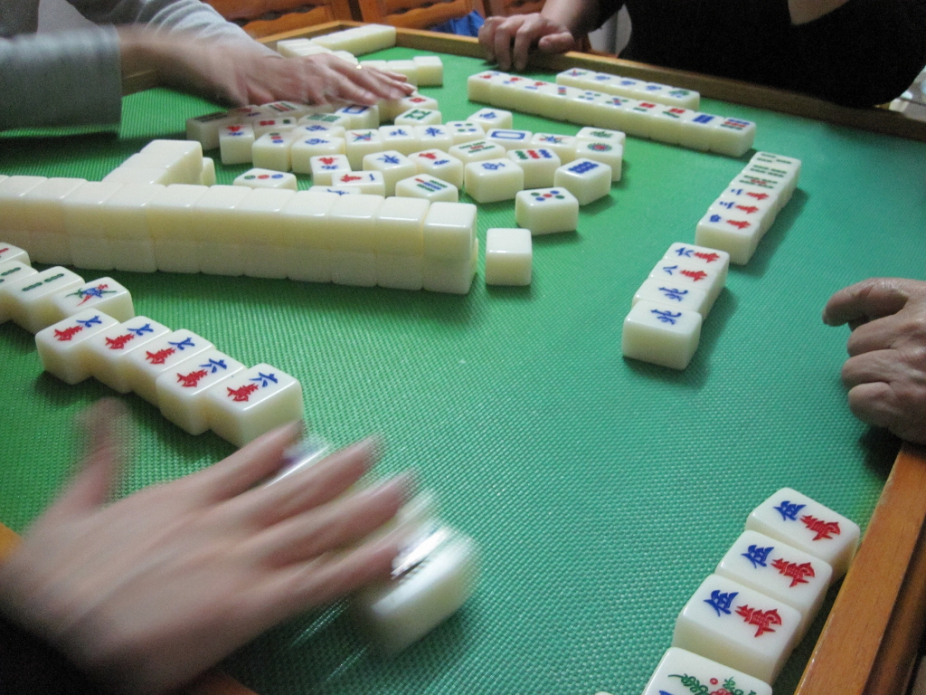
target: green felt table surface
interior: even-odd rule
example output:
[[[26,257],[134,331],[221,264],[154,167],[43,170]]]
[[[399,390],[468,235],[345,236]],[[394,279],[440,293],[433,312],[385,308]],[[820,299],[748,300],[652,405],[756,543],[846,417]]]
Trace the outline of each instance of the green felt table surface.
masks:
[[[306,615],[262,637],[227,660],[225,670],[259,693],[501,693],[579,695],[605,690],[618,695],[639,694],[671,639],[676,614],[742,530],[747,513],[781,486],[794,487],[863,525],[869,521],[898,443],[852,417],[839,376],[849,330],[823,326],[820,311],[833,291],[870,276],[924,276],[926,145],[705,98],[702,110],[756,121],[755,147],[803,160],[799,188],[746,267],[732,267],[726,288],[704,324],[699,351],[687,371],[677,372],[621,358],[621,327],[633,293],[673,241],[693,242],[696,221],[752,155],[734,159],[631,138],[625,144],[624,175],[609,197],[582,208],[578,232],[534,238],[533,284],[526,288],[486,287],[481,267],[468,296],[198,275],[109,273],[132,291],[137,313],[199,333],[243,363],[269,362],[302,380],[308,427],[340,446],[375,431],[388,443],[379,475],[415,468],[421,485],[437,492],[443,519],[478,540],[482,559],[481,584],[464,608],[425,639],[391,660],[368,649],[339,606]],[[32,336],[9,322],[0,326],[0,420],[4,429],[0,475],[0,521],[22,532],[55,494],[75,457],[72,416],[110,391],[92,379],[71,387],[42,372]],[[183,138],[185,119],[217,110],[206,101],[158,89],[127,97],[119,131],[52,136],[17,133],[0,138],[0,173],[100,178],[153,138]],[[189,473],[229,454],[233,447],[210,433],[192,437],[165,421],[154,407],[131,395],[122,397],[137,425],[137,452],[120,492]],[[445,86],[420,90],[439,99],[444,120],[463,119],[483,106],[466,101],[465,78],[486,66],[474,59],[444,55]],[[823,621],[820,617],[776,683],[776,694],[793,691]],[[479,206],[478,235],[484,245],[486,228],[514,226],[513,202]],[[574,135],[578,127],[516,113],[515,128]],[[217,165],[219,183],[228,183],[248,167]],[[401,58],[418,52],[395,47],[374,57]],[[87,280],[107,273],[78,270]]]

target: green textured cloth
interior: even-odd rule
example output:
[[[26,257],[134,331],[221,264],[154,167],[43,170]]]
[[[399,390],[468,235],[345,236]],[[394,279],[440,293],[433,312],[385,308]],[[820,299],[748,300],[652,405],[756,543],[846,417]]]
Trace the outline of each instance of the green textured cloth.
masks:
[[[799,158],[804,162],[799,188],[746,267],[735,267],[702,332],[701,346],[687,371],[677,372],[621,358],[621,326],[634,292],[673,241],[693,241],[695,223],[746,162],[635,139],[626,143],[623,179],[607,198],[582,209],[578,233],[534,238],[533,284],[527,288],[485,287],[481,267],[468,297],[228,277],[110,273],[132,291],[138,312],[174,328],[190,328],[247,365],[267,361],[302,380],[309,427],[340,446],[374,431],[383,433],[388,446],[379,475],[415,467],[423,484],[437,492],[443,518],[476,539],[482,550],[482,584],[465,608],[421,642],[390,661],[371,653],[338,606],[305,617],[268,634],[227,660],[226,670],[262,694],[465,693],[544,695],[638,695],[670,642],[676,614],[742,530],[748,512],[781,486],[795,488],[866,526],[881,490],[898,443],[852,418],[839,377],[848,330],[824,327],[819,316],[827,297],[847,284],[878,274],[922,278],[924,267],[926,145],[705,99],[701,110],[757,121],[756,148]],[[0,325],[0,420],[6,429],[0,473],[0,520],[20,531],[39,513],[64,478],[74,452],[69,420],[81,407],[111,392],[93,380],[71,387],[42,372],[31,336],[12,324]],[[121,134],[52,138],[0,138],[0,173],[100,178],[154,137],[182,137],[184,119],[216,110],[200,100],[156,90],[126,99]],[[137,457],[123,490],[188,473],[228,454],[233,448],[212,434],[191,437],[161,418],[156,409],[132,395],[124,397],[140,430]],[[439,100],[445,121],[463,119],[483,106],[465,101],[465,78],[486,67],[478,60],[444,56],[446,87],[421,90]],[[775,685],[779,695],[793,691],[823,621],[821,615]],[[483,246],[486,228],[514,226],[514,205],[508,202],[479,206],[478,230]],[[574,135],[577,126],[515,114],[515,128]],[[217,167],[219,182],[228,183],[247,166]],[[399,58],[416,54],[396,47],[376,57]],[[80,271],[88,280],[104,273]]]

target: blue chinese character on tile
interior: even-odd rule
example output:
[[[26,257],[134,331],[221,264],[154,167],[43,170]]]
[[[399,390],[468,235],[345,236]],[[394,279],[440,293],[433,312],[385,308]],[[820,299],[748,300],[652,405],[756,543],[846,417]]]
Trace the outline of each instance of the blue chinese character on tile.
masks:
[[[687,295],[689,291],[676,288],[659,287],[659,290],[664,293],[667,299],[669,299],[681,302],[686,294]]]
[[[807,505],[792,503],[786,500],[777,507],[773,508],[780,513],[784,521],[797,521],[799,512]]]
[[[713,607],[717,613],[718,617],[723,613],[728,615],[732,614],[730,609],[734,599],[738,594],[738,592],[730,592],[724,593],[718,590],[714,590],[711,594],[711,598],[704,601]]]
[[[388,164],[399,164],[400,162],[399,158],[393,155],[385,155],[381,157],[378,160]]]
[[[101,320],[99,315],[90,318],[85,320],[76,319],[77,323],[82,326],[86,328],[95,325],[102,325]]]
[[[748,547],[748,552],[740,554],[749,560],[757,570],[758,566],[767,567],[766,561],[774,546],[765,547],[761,547],[754,544]]]
[[[259,382],[262,388],[266,388],[270,382],[278,383],[278,380],[274,374],[264,374],[259,372],[257,377],[250,378],[250,381]]]
[[[672,325],[676,324],[678,318],[682,316],[681,312],[674,313],[668,310],[660,310],[654,309],[650,312],[657,316],[656,317],[658,321]]]
[[[482,168],[487,170],[494,171],[504,167],[504,164],[500,163],[487,162],[482,164]]]
[[[153,329],[150,323],[147,323],[142,326],[137,328],[128,327],[130,328],[126,329],[137,336],[140,336],[145,333],[154,333]]]
[[[188,337],[183,340],[177,343],[169,341],[167,342],[181,351],[188,347],[195,347],[195,345],[190,337]]]
[[[219,371],[219,369],[224,370],[228,368],[224,360],[216,360],[210,358],[206,364],[198,365],[203,369],[209,370],[213,374]]]

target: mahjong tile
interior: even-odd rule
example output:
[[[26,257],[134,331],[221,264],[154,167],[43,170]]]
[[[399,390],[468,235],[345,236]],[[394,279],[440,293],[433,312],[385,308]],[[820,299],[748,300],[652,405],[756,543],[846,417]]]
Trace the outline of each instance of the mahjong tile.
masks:
[[[158,377],[180,363],[213,347],[212,343],[186,329],[181,329],[159,337],[128,353],[125,357],[124,365],[126,377],[133,391],[153,405],[158,405],[156,381]]]
[[[38,332],[35,337],[37,350],[44,369],[69,384],[76,384],[91,376],[85,358],[87,340],[117,324],[117,320],[99,310],[88,309],[76,313]]]
[[[86,343],[85,363],[92,376],[110,388],[120,393],[129,393],[131,389],[125,359],[128,354],[146,344],[170,333],[172,329],[145,316],[137,316],[93,336]]]
[[[87,282],[76,288],[65,290],[51,298],[52,304],[60,319],[88,310],[100,311],[104,312],[119,322],[127,321],[135,315],[133,303],[131,295],[125,287],[110,277],[104,277]]]
[[[191,434],[197,435],[209,429],[208,409],[206,401],[207,391],[226,379],[244,370],[246,365],[217,350],[212,348],[176,364],[171,369],[158,376],[155,382],[159,409],[164,417]]]

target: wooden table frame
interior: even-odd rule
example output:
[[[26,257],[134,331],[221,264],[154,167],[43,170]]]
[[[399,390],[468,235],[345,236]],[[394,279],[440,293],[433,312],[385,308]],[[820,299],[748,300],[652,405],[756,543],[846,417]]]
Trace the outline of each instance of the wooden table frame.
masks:
[[[904,444],[896,459],[855,560],[842,585],[795,695],[901,695],[907,690],[926,620],[926,448]],[[886,110],[847,108],[802,95],[741,82],[582,53],[569,53],[558,56],[543,56],[537,67],[557,71],[575,66],[698,90],[703,96],[832,123],[926,142],[926,124]],[[481,58],[482,52],[475,39],[415,30],[398,29],[396,45],[420,50]],[[250,690],[219,672],[211,672],[189,689],[190,695],[256,695]],[[262,42],[272,46],[281,39],[310,37],[357,25],[352,22],[336,22],[265,37]],[[127,93],[156,86],[156,79],[148,72],[126,78]],[[15,545],[15,534],[0,525],[0,557]]]

